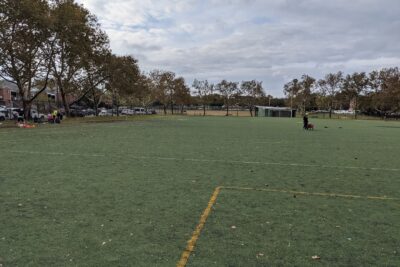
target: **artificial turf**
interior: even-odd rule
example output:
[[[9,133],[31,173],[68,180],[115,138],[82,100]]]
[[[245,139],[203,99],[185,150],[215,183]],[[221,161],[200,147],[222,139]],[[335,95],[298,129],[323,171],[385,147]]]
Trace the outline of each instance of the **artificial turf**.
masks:
[[[400,126],[397,122],[369,121],[315,120],[316,130],[303,132],[299,119],[207,117],[191,117],[177,116],[138,121],[40,126],[34,129],[0,129],[0,263],[4,266],[175,266],[184,250],[215,187],[220,185],[291,190],[400,198],[400,166],[398,158]],[[378,201],[309,196],[293,196],[289,194],[223,190],[199,238],[196,249],[189,259],[188,266],[299,266],[316,264],[329,266],[352,266],[357,265],[400,266],[400,200]],[[310,259],[314,254],[322,257],[317,262]]]
[[[399,205],[392,201],[356,199],[337,197],[311,196],[293,193],[229,190],[222,189],[221,193],[194,252],[191,257],[189,266],[313,266],[317,265],[328,266],[398,266],[399,262],[398,248],[399,236],[398,224],[400,220],[398,209]],[[312,259],[313,255],[320,258]]]

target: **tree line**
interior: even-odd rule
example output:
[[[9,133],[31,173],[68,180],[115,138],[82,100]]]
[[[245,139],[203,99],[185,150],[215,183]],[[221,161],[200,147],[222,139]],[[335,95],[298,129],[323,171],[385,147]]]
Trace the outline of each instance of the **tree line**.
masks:
[[[368,115],[389,116],[392,114],[398,114],[400,110],[400,72],[398,67],[393,68],[386,68],[368,73],[364,72],[356,72],[346,75],[341,72],[327,74],[324,78],[318,80],[308,75],[304,75],[299,79],[294,79],[284,85],[284,92],[288,99],[287,104],[292,106],[303,112],[318,109],[328,111],[331,118],[332,111],[339,109],[347,109],[352,108],[357,119],[357,113],[361,112]]]
[[[262,82],[256,80],[242,81],[241,83],[223,80],[215,84],[202,80],[195,79],[191,86],[187,85],[185,79],[170,71],[154,70],[146,73],[141,70],[136,59],[129,55],[117,55],[112,52],[109,38],[103,30],[95,15],[73,0],[0,0],[0,78],[16,85],[26,118],[32,105],[47,89],[56,90],[67,115],[75,104],[84,102],[95,109],[96,113],[100,105],[107,103],[117,110],[119,106],[130,105],[146,107],[154,105],[162,106],[165,114],[169,108],[173,112],[183,112],[185,105],[200,105],[203,109],[203,115],[206,115],[206,107],[216,105],[225,107],[227,116],[232,106],[240,106],[248,108],[252,117],[256,105],[282,106],[290,106],[301,111],[321,109],[328,110],[331,115],[333,109],[347,109],[351,106],[355,109],[377,115],[399,112],[400,106],[400,76],[398,68],[389,68],[369,73],[362,72],[345,75],[341,72],[328,74],[322,79],[318,80],[308,75],[304,75],[299,79],[294,79],[284,86],[285,100],[266,95]]]
[[[74,0],[1,0],[0,5],[0,78],[16,85],[25,115],[28,116],[33,101],[49,88],[56,88],[60,96],[63,106],[68,115],[71,106],[82,101],[89,102],[96,110],[96,114],[100,103],[108,100],[115,106],[126,104],[136,104],[146,106],[156,98],[165,105],[170,101],[174,100],[178,103],[189,95],[189,90],[182,77],[175,77],[174,73],[166,71],[154,71],[147,75],[140,70],[137,60],[131,56],[119,56],[112,53],[108,36],[101,28],[97,18],[81,5],[77,4]]]
[[[240,103],[248,105],[252,115],[255,103],[265,96],[260,81],[245,81],[240,84],[224,80],[214,85],[204,81],[195,80],[193,86],[197,94],[193,96],[183,77],[179,77],[171,71],[154,70],[148,73],[141,71],[135,58],[131,56],[119,56],[112,53],[108,36],[102,29],[95,15],[73,0],[1,0],[0,5],[0,78],[16,85],[26,118],[34,101],[40,97],[47,89],[56,89],[66,113],[69,114],[72,106],[83,101],[87,103],[97,111],[100,104],[105,102],[112,103],[113,108],[123,105],[139,105],[145,107],[154,104],[162,105],[165,113],[169,107],[174,114],[174,107],[179,107],[182,113],[184,105],[200,104],[204,106],[223,102],[228,112],[231,105]]]

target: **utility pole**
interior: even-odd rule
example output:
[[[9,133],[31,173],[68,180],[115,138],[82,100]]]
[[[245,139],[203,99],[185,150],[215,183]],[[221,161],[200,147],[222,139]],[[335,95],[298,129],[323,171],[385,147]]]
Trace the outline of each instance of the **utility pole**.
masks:
[[[293,102],[292,95],[293,93],[291,89],[290,97],[290,101],[291,105],[290,103],[291,107],[291,119],[293,116],[293,111],[292,113],[293,109]]]

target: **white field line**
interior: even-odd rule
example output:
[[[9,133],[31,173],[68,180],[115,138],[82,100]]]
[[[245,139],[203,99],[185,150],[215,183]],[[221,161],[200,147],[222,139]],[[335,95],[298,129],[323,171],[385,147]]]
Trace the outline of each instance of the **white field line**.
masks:
[[[40,155],[67,156],[88,157],[108,157],[112,156],[123,157],[129,156],[130,158],[137,159],[150,159],[154,160],[177,161],[202,162],[207,163],[217,163],[234,164],[257,165],[287,166],[292,167],[299,167],[322,168],[347,169],[360,170],[386,171],[399,172],[400,169],[396,168],[363,167],[353,166],[326,165],[295,163],[266,162],[247,161],[227,160],[207,159],[185,158],[166,157],[150,156],[135,156],[128,153],[124,154],[107,154],[97,153],[93,154],[89,153],[75,153],[53,152],[32,151],[14,150],[7,150],[3,153],[31,154]]]
[[[1,141],[0,140],[0,145],[13,145],[21,143],[20,142],[14,141],[3,141],[5,142]]]
[[[285,143],[281,141],[274,141],[276,142],[272,141],[268,142],[269,141],[256,141],[254,142],[249,142],[252,144],[281,144]]]
[[[8,150],[3,152],[10,153],[26,154],[37,155],[43,155],[62,156],[69,156],[88,157],[106,157],[106,155],[104,154],[91,154],[73,153],[54,152],[48,152],[34,151],[30,151],[12,150]]]

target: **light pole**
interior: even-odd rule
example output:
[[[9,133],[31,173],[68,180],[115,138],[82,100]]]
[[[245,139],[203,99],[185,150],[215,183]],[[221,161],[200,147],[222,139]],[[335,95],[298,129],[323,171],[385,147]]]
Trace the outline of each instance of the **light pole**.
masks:
[[[291,119],[293,116],[293,98],[292,100],[293,96],[293,91],[292,90],[294,89],[292,89],[290,95],[291,109]]]

